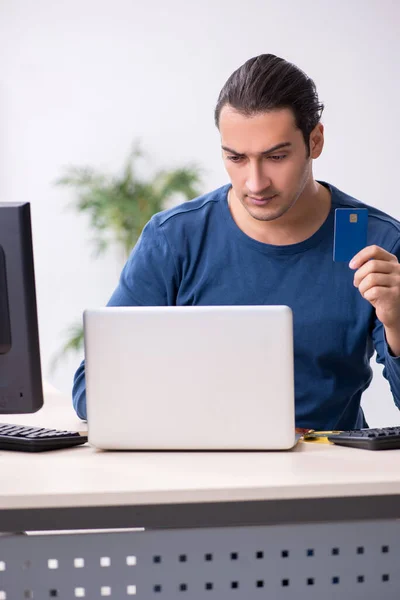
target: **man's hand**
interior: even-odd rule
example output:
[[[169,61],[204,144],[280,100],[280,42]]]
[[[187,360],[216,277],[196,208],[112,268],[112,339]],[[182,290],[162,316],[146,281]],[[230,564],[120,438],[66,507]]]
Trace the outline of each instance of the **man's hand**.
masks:
[[[378,318],[385,327],[386,338],[392,352],[396,356],[400,356],[400,265],[396,256],[377,246],[373,245],[363,249],[352,259],[349,265],[351,269],[357,269],[354,276],[354,284],[358,289],[361,295],[372,304]]]

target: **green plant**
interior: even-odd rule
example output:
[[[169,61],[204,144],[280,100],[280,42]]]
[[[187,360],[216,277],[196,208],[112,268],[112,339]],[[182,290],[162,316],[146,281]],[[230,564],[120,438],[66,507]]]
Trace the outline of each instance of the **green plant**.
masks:
[[[129,156],[121,173],[115,176],[101,173],[90,167],[69,167],[61,178],[56,181],[57,185],[72,187],[79,193],[73,205],[78,212],[88,214],[91,228],[96,231],[95,244],[98,255],[104,252],[111,243],[115,243],[122,248],[126,259],[135,244],[143,228],[153,214],[162,210],[169,199],[178,194],[185,200],[189,200],[199,195],[200,172],[198,167],[190,166],[168,171],[162,170],[156,172],[150,181],[140,179],[135,170],[135,162],[144,155],[136,146]]]
[[[88,215],[91,229],[95,232],[94,243],[96,256],[103,254],[111,244],[121,248],[125,261],[137,241],[143,228],[152,215],[164,209],[170,199],[190,200],[200,194],[201,170],[195,164],[171,170],[158,170],[149,181],[138,176],[137,161],[144,156],[137,144],[130,154],[120,173],[112,175],[99,172],[90,167],[70,167],[66,169],[64,175],[56,181],[56,185],[69,187],[77,191],[77,197],[72,203],[72,208]],[[80,322],[71,326],[66,332],[67,340],[52,360],[51,371],[55,368],[56,364],[71,351],[78,352],[83,348],[83,330]]]

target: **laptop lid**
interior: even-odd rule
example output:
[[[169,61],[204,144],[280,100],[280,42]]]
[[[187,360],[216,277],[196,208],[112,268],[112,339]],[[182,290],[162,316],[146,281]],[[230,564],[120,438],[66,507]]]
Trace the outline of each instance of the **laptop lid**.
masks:
[[[209,450],[218,449],[254,450],[289,449],[295,444],[293,343],[292,311],[287,306],[201,306],[165,307],[109,307],[84,311],[87,404],[89,442],[98,448],[109,449]]]

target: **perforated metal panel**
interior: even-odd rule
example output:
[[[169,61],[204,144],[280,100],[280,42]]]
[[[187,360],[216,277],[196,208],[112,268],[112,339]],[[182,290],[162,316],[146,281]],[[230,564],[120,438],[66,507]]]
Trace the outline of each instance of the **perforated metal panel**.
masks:
[[[269,598],[273,600],[337,598],[398,600],[400,596],[400,520],[373,522],[344,523],[163,531],[89,533],[0,537],[0,600],[37,599],[111,598],[120,600],[134,598],[138,600],[215,599],[221,600]]]

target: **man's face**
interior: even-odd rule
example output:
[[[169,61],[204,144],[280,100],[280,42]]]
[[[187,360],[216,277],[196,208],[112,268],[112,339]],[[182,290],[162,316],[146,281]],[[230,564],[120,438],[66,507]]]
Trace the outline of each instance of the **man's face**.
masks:
[[[259,221],[270,221],[280,218],[294,205],[304,189],[311,173],[311,157],[307,158],[307,150],[302,133],[296,126],[293,112],[286,108],[258,114],[250,117],[244,116],[228,105],[221,109],[219,125],[224,163],[232,184],[234,194],[251,217]]]

